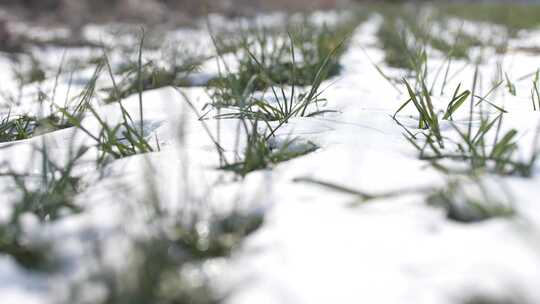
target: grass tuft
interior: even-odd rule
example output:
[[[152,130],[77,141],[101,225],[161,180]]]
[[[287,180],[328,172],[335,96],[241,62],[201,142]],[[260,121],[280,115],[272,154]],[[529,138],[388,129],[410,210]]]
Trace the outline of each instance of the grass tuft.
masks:
[[[229,163],[221,167],[220,169],[234,172],[244,178],[249,173],[258,170],[267,169],[276,164],[290,160],[310,153],[315,151],[319,148],[314,144],[310,142],[300,145],[296,145],[294,140],[287,140],[279,146],[272,144],[271,139],[265,134],[260,133],[258,129],[258,122],[254,121],[251,126],[247,126],[244,121],[244,129],[247,134],[247,143],[241,160],[233,163]]]
[[[47,148],[44,143],[41,148],[37,149],[41,158],[41,169],[39,174],[21,174],[9,169],[2,172],[1,176],[11,178],[15,187],[12,191],[18,196],[12,207],[11,214],[7,222],[0,224],[0,254],[9,255],[24,267],[33,270],[50,270],[52,266],[52,258],[49,253],[50,249],[46,243],[27,242],[22,221],[23,217],[30,214],[42,224],[58,220],[67,215],[81,212],[82,208],[75,203],[75,196],[82,190],[79,178],[74,175],[74,170],[88,149],[83,147],[71,153],[69,159],[65,164],[59,165],[50,158]]]
[[[501,197],[492,195],[487,187],[478,179],[469,178],[465,181],[452,180],[448,182],[446,188],[438,190],[428,196],[427,201],[429,205],[444,208],[448,219],[463,223],[474,223],[496,218],[505,218],[514,216],[515,212],[509,202],[501,201]]]

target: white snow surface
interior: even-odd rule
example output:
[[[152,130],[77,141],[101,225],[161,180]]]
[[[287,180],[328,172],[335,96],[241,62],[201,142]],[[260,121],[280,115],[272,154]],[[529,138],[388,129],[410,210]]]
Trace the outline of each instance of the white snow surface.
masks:
[[[266,218],[264,226],[249,238],[215,277],[220,287],[235,289],[228,303],[240,304],[387,303],[432,304],[458,303],[471,295],[518,296],[532,303],[540,303],[540,206],[537,200],[540,195],[538,167],[531,179],[493,176],[512,191],[517,216],[511,219],[501,218],[473,224],[456,223],[446,218],[443,210],[429,206],[421,192],[361,204],[356,197],[313,185],[293,181],[297,178],[312,178],[376,194],[417,188],[442,187],[447,183],[444,176],[417,158],[417,151],[404,139],[403,130],[390,117],[407,98],[378,74],[371,61],[383,64],[383,53],[373,44],[377,21],[372,19],[359,27],[342,59],[343,70],[339,76],[324,83],[325,109],[338,111],[311,118],[294,118],[277,133],[278,139],[295,138],[312,141],[321,148],[315,152],[278,165],[272,169],[250,173],[243,182],[217,169],[219,161],[215,148],[200,122],[174,88],[165,88],[143,93],[145,130],[160,141],[161,151],[116,161],[107,168],[108,179],[99,180],[91,163],[77,168],[89,188],[76,199],[85,211],[42,227],[31,217],[25,220],[25,228],[37,239],[57,240],[54,251],[70,262],[63,274],[42,275],[26,271],[8,257],[0,255],[0,303],[5,304],[39,304],[52,303],[68,291],[68,282],[84,277],[92,266],[88,243],[93,239],[108,236],[111,247],[107,257],[114,261],[122,260],[123,239],[118,230],[144,231],[144,225],[125,227],[140,215],[136,210],[126,213],[135,203],[125,197],[141,197],[149,186],[148,177],[152,177],[161,197],[171,209],[177,208],[186,192],[192,197],[203,199],[215,208],[225,210],[237,207],[261,210]],[[15,170],[39,170],[39,158],[32,153],[34,145],[45,141],[59,160],[66,156],[68,146],[90,141],[88,137],[70,128],[17,143],[1,150],[0,162],[8,161]],[[530,150],[534,130],[540,121],[540,114],[532,111],[529,100],[532,77],[516,83],[518,96],[514,97],[502,89],[491,100],[509,110],[502,128],[518,128],[524,157]],[[481,91],[487,92],[499,61],[512,80],[533,72],[539,67],[537,58],[529,54],[513,53],[504,58],[494,54],[479,67],[482,77]],[[444,109],[458,83],[467,88],[472,87],[474,67],[468,66],[448,84],[443,96],[435,98],[437,109]],[[221,121],[221,143],[230,154],[235,143],[236,121]],[[204,88],[184,88],[199,110],[210,100]],[[100,111],[111,121],[121,119],[116,105],[100,106]],[[407,107],[399,116],[401,122],[414,128],[416,113]],[[124,104],[137,120],[138,95],[124,100]],[[96,121],[88,117],[82,122],[89,130],[98,131]],[[5,189],[0,198],[2,205],[9,206],[13,199]],[[443,58],[429,58],[434,72],[443,62]],[[59,86],[59,103],[63,104],[67,83]],[[464,110],[455,115],[456,123],[469,114]],[[455,62],[451,71],[460,71],[465,62]],[[450,126],[442,124],[442,129],[450,136],[455,136]],[[391,75],[402,75],[401,71],[384,68]],[[212,133],[216,129],[214,121],[208,121]],[[0,218],[4,218],[10,213],[2,208]],[[2,188],[9,186],[9,181],[1,179]],[[90,162],[95,155],[91,153],[86,157]],[[56,52],[57,61],[63,52]],[[183,127],[182,137],[177,131]]]

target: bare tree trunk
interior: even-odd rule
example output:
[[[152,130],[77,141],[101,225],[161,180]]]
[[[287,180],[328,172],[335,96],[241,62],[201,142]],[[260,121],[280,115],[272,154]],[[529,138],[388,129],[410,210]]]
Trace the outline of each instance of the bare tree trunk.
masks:
[[[83,41],[82,32],[84,25],[89,21],[88,15],[90,11],[89,9],[88,2],[84,0],[63,0],[60,9],[60,15],[63,20],[67,23],[71,30],[71,36],[72,40],[77,41]]]
[[[164,4],[158,1],[140,0],[119,0],[115,8],[117,12],[117,16],[122,19],[131,20],[137,20],[142,22],[155,23],[163,22],[165,21],[168,9]]]

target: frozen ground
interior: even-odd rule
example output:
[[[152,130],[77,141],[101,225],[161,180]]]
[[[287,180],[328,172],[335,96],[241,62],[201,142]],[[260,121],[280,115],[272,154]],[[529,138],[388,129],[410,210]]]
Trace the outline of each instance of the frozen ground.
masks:
[[[408,97],[391,86],[375,69],[371,62],[382,62],[383,52],[374,45],[379,18],[372,18],[357,29],[341,62],[344,68],[339,76],[324,83],[325,109],[338,111],[311,118],[294,118],[278,132],[278,139],[297,138],[312,141],[321,148],[315,152],[277,165],[274,169],[254,172],[241,181],[216,169],[219,159],[212,142],[198,119],[175,89],[165,88],[143,93],[145,130],[158,138],[162,151],[118,160],[106,168],[109,178],[99,179],[91,164],[77,168],[89,188],[76,199],[86,210],[44,227],[31,217],[25,218],[24,228],[36,239],[56,240],[54,251],[68,262],[62,274],[40,275],[22,269],[9,257],[0,254],[0,299],[3,304],[52,303],[68,292],[70,282],[83,278],[95,267],[91,249],[92,239],[104,240],[106,260],[121,261],[126,247],[121,231],[144,235],[144,211],[136,210],[135,203],[152,184],[171,210],[187,200],[204,201],[218,211],[234,207],[265,212],[265,223],[233,256],[232,261],[205,265],[221,288],[234,290],[227,303],[310,303],[392,303],[431,304],[460,303],[470,296],[486,295],[531,303],[540,303],[540,216],[538,167],[531,178],[489,176],[495,186],[491,191],[497,195],[500,187],[510,193],[517,216],[467,224],[450,221],[443,210],[426,204],[426,193],[414,189],[445,187],[445,176],[417,157],[417,152],[403,137],[404,130],[391,119],[395,111]],[[3,144],[0,159],[18,170],[39,170],[39,157],[33,154],[33,145],[46,142],[59,160],[66,156],[67,147],[90,141],[88,137],[73,129],[66,129],[12,144]],[[518,128],[522,156],[529,152],[540,117],[530,106],[531,78],[516,83],[517,97],[501,88],[491,100],[508,111],[502,128]],[[533,72],[539,67],[536,55],[514,52],[503,57],[493,53],[480,67],[483,83],[480,87],[487,92],[498,61],[513,80]],[[357,197],[296,180],[300,178],[319,180],[374,194],[403,191],[402,195],[363,203]],[[448,84],[444,95],[435,99],[437,108],[443,110],[458,82],[468,88],[472,86],[474,67],[468,66]],[[221,121],[221,143],[229,153],[233,150],[237,125],[234,121]],[[182,88],[199,109],[210,100],[204,88]],[[411,127],[416,125],[413,108],[407,108],[400,114],[401,122]],[[120,119],[118,106],[108,105],[99,108],[112,121]],[[0,216],[7,216],[11,198],[6,189],[2,195]],[[130,96],[123,103],[137,118],[138,96]],[[68,91],[63,81],[57,92],[58,103],[62,104]],[[98,132],[96,121],[89,117],[82,122],[88,129]],[[444,61],[434,55],[429,64],[435,71]],[[3,73],[1,88],[16,87]],[[63,52],[50,51],[51,61],[59,62]],[[200,74],[216,72],[210,61]],[[89,298],[100,294],[99,286],[88,290]],[[34,109],[35,105],[23,103],[18,111]],[[454,62],[452,69],[459,71],[465,62]],[[457,113],[456,123],[460,123],[467,113]],[[402,71],[385,68],[389,74],[401,75]],[[444,124],[441,128],[451,136],[452,128]],[[540,34],[532,33],[529,41],[540,38]],[[516,41],[510,43],[528,45],[527,41]],[[89,162],[96,156],[91,153],[86,156]],[[216,122],[209,122],[212,133]],[[0,62],[5,71],[8,63]]]

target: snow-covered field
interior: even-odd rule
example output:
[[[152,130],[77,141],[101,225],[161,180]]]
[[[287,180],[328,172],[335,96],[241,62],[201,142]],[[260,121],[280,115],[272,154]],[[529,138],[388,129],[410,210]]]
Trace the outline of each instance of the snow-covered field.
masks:
[[[181,270],[199,286],[208,279],[219,294],[227,294],[225,303],[429,303],[492,303],[468,301],[476,297],[486,297],[497,303],[540,303],[540,208],[539,165],[533,166],[531,177],[480,172],[477,180],[464,173],[445,173],[418,157],[418,151],[406,140],[407,130],[418,134],[418,113],[410,103],[393,120],[393,115],[409,97],[403,83],[392,84],[379,73],[377,67],[390,77],[403,78],[407,72],[386,66],[376,35],[383,18],[372,15],[354,31],[340,61],[340,74],[322,82],[324,101],[316,106],[328,112],[310,117],[292,117],[270,138],[275,145],[295,139],[293,146],[315,143],[317,151],[241,176],[219,169],[221,162],[214,140],[218,141],[226,158],[238,160],[247,142],[236,119],[213,119],[217,111],[208,107],[212,97],[204,86],[168,87],[132,94],[121,102],[138,127],[142,99],[143,129],[154,151],[121,158],[99,167],[95,165],[100,152],[92,136],[100,137],[101,125],[94,115],[85,115],[81,123],[86,132],[75,126],[20,141],[1,143],[0,162],[11,173],[1,178],[0,223],[9,222],[21,196],[12,174],[43,173],[43,157],[62,165],[81,147],[89,147],[72,170],[80,179],[80,193],[75,194],[75,204],[83,210],[75,214],[62,209],[60,219],[40,218],[29,211],[19,217],[23,244],[44,244],[59,265],[54,271],[31,270],[20,265],[13,256],[0,253],[0,303],[105,303],[111,283],[100,270],[125,267],[135,246],[132,239],[145,240],[163,226],[195,211],[203,219],[232,212],[265,217],[262,226],[237,245],[230,256],[215,258]],[[434,87],[432,99],[436,111],[441,118],[457,86],[474,92],[478,103],[493,87],[493,80],[503,71],[504,83],[485,99],[505,111],[500,133],[517,129],[515,159],[527,159],[538,150],[536,139],[540,116],[531,103],[534,74],[539,67],[537,54],[516,51],[499,54],[490,49],[474,49],[472,53],[483,53],[484,60],[477,66],[458,59],[449,64],[447,81],[436,71],[447,68],[446,58],[436,51],[429,52],[427,84]],[[35,102],[40,90],[60,107],[82,90],[94,71],[92,67],[24,87],[19,105],[4,105],[2,116],[27,113],[48,113],[57,107]],[[449,218],[447,209],[428,203],[428,198],[456,182],[473,193],[458,193],[458,200],[495,200],[512,209],[512,215],[465,223]],[[497,107],[474,107],[471,118],[468,98],[450,120],[440,120],[440,129],[447,142],[460,141],[454,126],[481,128],[481,114],[498,116]],[[204,30],[179,30],[166,35],[173,41],[186,41],[186,49],[212,54],[212,40]],[[98,57],[101,51],[48,49],[34,49],[37,58],[53,68],[69,58]],[[12,97],[19,93],[7,56],[0,56],[1,90]],[[101,118],[113,125],[124,118],[119,103],[105,104],[96,99],[92,101]],[[191,77],[201,84],[219,72],[216,58],[207,60]],[[532,45],[540,38],[540,32],[532,31],[508,41],[511,49]],[[88,28],[86,35],[109,44],[124,43],[97,26]],[[150,219],[156,208],[167,214],[157,223]],[[465,28],[473,32],[489,25],[469,22]],[[446,166],[461,168],[466,161],[442,161]],[[111,82],[105,72],[96,85],[105,87]],[[110,55],[113,65],[123,59],[121,52]],[[482,183],[485,193],[479,194],[475,183]],[[263,22],[281,22],[274,15]],[[318,20],[332,20],[332,16],[319,15]],[[269,91],[255,93],[271,99]],[[209,233],[203,224],[198,233]],[[47,154],[37,151],[46,145]],[[161,54],[144,53],[161,59]],[[196,111],[185,101],[188,96]],[[129,274],[120,281],[130,282]],[[199,120],[204,113],[210,119]],[[445,149],[455,149],[451,143]]]

